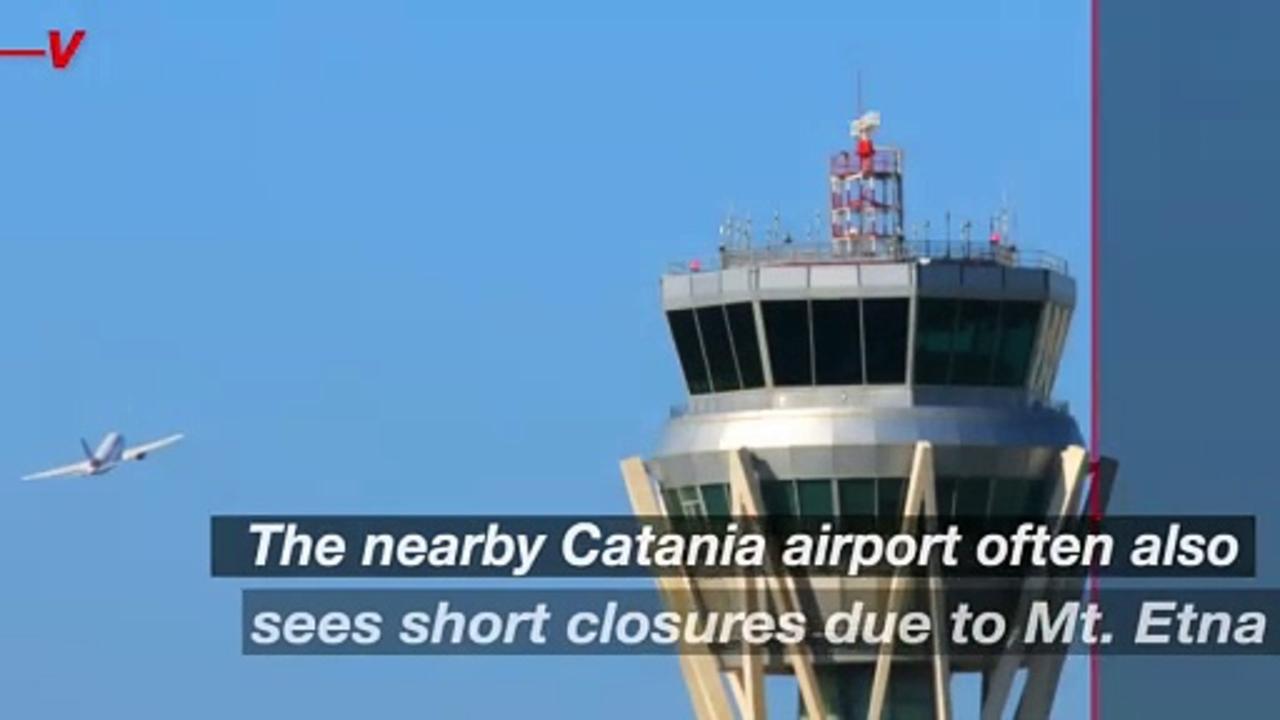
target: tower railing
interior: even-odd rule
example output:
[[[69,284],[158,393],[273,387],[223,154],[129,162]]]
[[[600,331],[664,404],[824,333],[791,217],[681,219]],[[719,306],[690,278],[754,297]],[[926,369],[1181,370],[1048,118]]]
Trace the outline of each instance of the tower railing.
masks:
[[[942,261],[1049,270],[1066,275],[1069,269],[1065,259],[1044,251],[1022,249],[1012,245],[986,242],[935,240],[901,240],[890,238],[867,238],[848,243],[783,243],[757,247],[726,247],[719,252],[718,264],[704,265],[700,262],[671,266],[669,272],[676,274],[718,269],[783,265],[850,264],[888,262],[913,262]]]

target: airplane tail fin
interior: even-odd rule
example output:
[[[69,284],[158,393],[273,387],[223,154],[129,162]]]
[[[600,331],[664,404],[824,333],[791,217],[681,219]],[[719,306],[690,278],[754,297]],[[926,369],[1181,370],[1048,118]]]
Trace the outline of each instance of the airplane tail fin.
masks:
[[[82,448],[84,454],[87,459],[91,459],[93,456],[93,452],[86,440],[84,438],[80,438],[80,441]]]

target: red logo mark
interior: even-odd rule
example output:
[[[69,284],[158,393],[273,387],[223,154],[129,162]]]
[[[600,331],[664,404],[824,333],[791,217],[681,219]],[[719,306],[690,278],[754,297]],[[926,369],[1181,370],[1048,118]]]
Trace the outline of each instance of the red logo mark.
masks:
[[[78,50],[86,34],[84,30],[78,29],[73,32],[69,44],[63,48],[61,32],[57,30],[49,30],[49,47],[53,68],[61,70],[67,67]]]
[[[61,30],[49,30],[48,35],[48,49],[40,48],[0,48],[0,58],[28,58],[50,56],[54,70],[65,70],[69,65],[79,49],[86,35],[86,31],[82,29],[76,29],[68,42],[64,47]]]

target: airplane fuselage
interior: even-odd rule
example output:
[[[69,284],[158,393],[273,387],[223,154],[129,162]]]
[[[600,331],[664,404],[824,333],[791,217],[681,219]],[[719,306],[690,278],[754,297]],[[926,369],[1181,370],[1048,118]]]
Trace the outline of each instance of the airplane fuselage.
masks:
[[[106,473],[115,467],[121,460],[125,444],[124,436],[117,432],[108,432],[88,459],[90,466],[90,474],[94,475]]]

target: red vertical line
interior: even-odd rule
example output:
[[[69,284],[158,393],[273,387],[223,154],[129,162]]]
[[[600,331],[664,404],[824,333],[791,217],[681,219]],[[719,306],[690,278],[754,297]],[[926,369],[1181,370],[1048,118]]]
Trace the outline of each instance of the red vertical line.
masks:
[[[1090,0],[1090,257],[1090,297],[1091,301],[1090,324],[1090,382],[1091,394],[1089,466],[1092,486],[1090,514],[1095,524],[1102,516],[1099,467],[1101,430],[1100,424],[1101,381],[1100,354],[1100,76],[1100,0]],[[1101,720],[1101,668],[1099,646],[1095,643],[1090,649],[1090,720]],[[1095,603],[1100,602],[1100,580],[1094,566],[1089,577],[1090,600]]]

